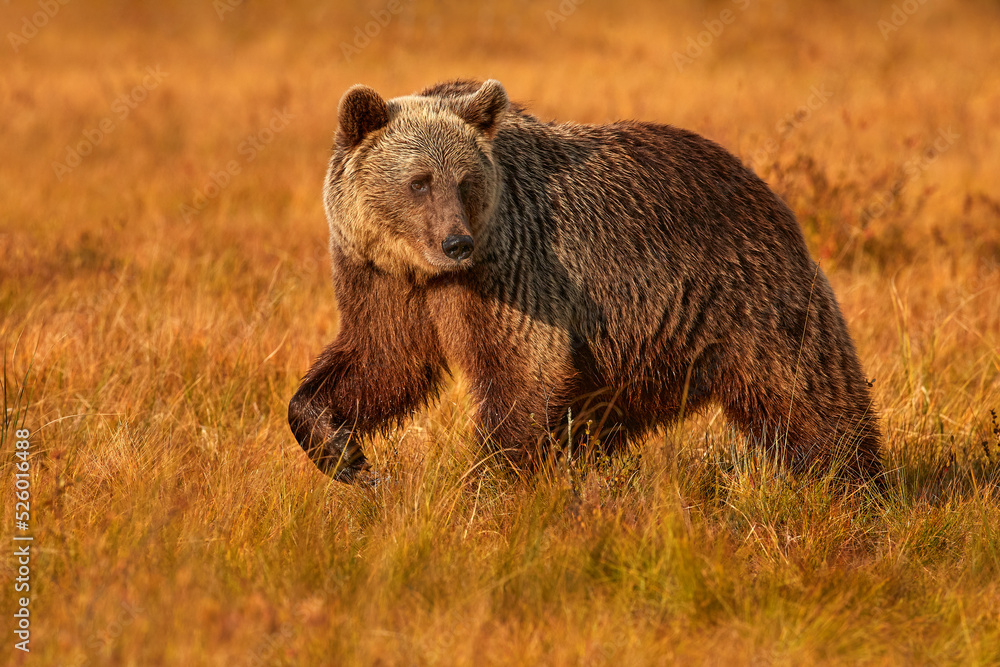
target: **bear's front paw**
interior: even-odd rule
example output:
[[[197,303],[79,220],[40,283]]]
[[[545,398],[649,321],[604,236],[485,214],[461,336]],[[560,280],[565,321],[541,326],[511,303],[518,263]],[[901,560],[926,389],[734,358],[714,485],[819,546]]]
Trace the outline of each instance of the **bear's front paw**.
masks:
[[[317,422],[312,425],[305,437],[299,438],[300,445],[309,457],[318,468],[338,481],[349,483],[362,480],[371,467],[350,428],[346,426],[335,427]]]
[[[347,483],[365,483],[366,479],[374,474],[351,428],[346,424],[334,425],[322,415],[317,416],[312,414],[308,406],[293,399],[289,407],[289,424],[299,444],[313,462],[321,471],[339,481]]]

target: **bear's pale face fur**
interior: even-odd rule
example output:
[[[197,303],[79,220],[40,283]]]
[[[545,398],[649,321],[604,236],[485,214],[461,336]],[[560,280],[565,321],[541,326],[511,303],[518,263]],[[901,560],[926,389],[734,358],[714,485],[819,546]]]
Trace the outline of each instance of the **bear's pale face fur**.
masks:
[[[447,257],[441,243],[453,236],[479,237],[497,202],[499,177],[491,152],[493,135],[509,103],[501,84],[487,81],[477,93],[449,101],[409,95],[385,101],[369,87],[355,86],[341,99],[336,150],[328,172],[325,199],[332,244],[344,254],[371,263],[391,274],[423,279],[445,272],[463,269],[476,260],[475,249],[469,258],[458,260]]]

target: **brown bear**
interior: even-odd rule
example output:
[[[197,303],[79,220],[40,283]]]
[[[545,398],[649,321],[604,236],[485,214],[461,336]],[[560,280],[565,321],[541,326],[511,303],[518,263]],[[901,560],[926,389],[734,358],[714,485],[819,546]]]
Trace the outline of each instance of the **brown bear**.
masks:
[[[345,482],[370,469],[361,448],[362,437],[399,422],[431,398],[451,368],[464,372],[476,403],[479,436],[519,466],[538,464],[554,443],[612,448],[714,401],[753,444],[776,451],[793,469],[826,468],[838,460],[852,479],[867,480],[880,475],[879,428],[866,381],[847,327],[826,277],[811,258],[794,214],[756,175],[722,147],[698,135],[671,126],[631,121],[600,125],[542,122],[511,101],[499,81],[441,83],[414,95],[385,100],[371,87],[352,86],[339,102],[337,134],[324,192],[340,330],[306,375],[288,407],[293,435],[320,469]]]

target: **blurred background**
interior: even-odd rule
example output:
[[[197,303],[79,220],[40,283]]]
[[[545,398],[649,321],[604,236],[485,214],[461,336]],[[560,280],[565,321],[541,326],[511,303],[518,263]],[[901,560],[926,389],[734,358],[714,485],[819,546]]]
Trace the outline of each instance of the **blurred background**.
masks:
[[[784,656],[798,665],[826,655],[817,645],[857,662],[886,654],[857,648],[874,636],[901,660],[951,660],[955,625],[928,614],[899,629],[872,610],[892,606],[889,598],[859,608],[857,626],[813,628],[812,643],[790,645],[778,631],[789,619],[752,602],[697,602],[741,587],[770,555],[725,532],[741,518],[677,519],[696,535],[685,548],[716,565],[730,552],[746,558],[709,571],[733,573],[726,587],[702,586],[655,624],[615,592],[622,579],[592,580],[549,597],[545,569],[515,602],[494,596],[494,573],[475,569],[504,549],[519,564],[526,545],[514,540],[498,551],[462,551],[471,525],[497,537],[521,505],[459,503],[454,533],[408,533],[419,507],[438,506],[417,486],[387,499],[325,483],[299,451],[285,424],[286,402],[311,361],[337,330],[320,193],[342,92],[363,82],[392,98],[450,78],[495,78],[540,118],[593,124],[634,117],[701,132],[742,158],[793,208],[844,309],[884,417],[888,459],[927,473],[915,497],[938,498],[944,481],[995,437],[989,410],[1000,404],[1000,4],[983,0],[795,2],[777,0],[461,2],[424,0],[344,2],[6,0],[0,4],[0,331],[5,351],[4,397],[35,434],[38,652],[51,664],[260,664],[318,659],[335,649],[363,664],[491,659],[599,664],[645,645],[696,657],[710,638],[733,658]],[[412,426],[372,445],[374,460],[418,470],[468,448],[470,409],[459,379],[439,405],[416,416]],[[987,628],[990,588],[975,584],[950,609],[975,629]],[[695,452],[721,424],[711,412],[685,426],[678,440]],[[867,533],[835,553],[846,560],[877,552]],[[435,596],[479,583],[486,588],[468,604]],[[435,561],[427,545],[454,538],[455,562]],[[821,606],[830,600],[796,582],[795,597]],[[995,657],[984,640],[963,656]],[[462,622],[466,633],[441,645],[445,631]],[[950,568],[974,562],[956,548]],[[580,537],[579,554],[588,554],[595,537]],[[6,592],[0,599],[4,617],[14,602]],[[5,497],[3,536],[11,529]]]
[[[36,253],[29,262],[67,268],[52,246],[71,248],[85,231],[94,245],[126,238],[156,244],[168,230],[175,243],[218,224],[245,229],[243,215],[269,217],[273,231],[286,232],[273,216],[292,216],[296,228],[286,252],[296,252],[296,239],[309,233],[309,246],[323,238],[318,193],[340,95],[351,84],[363,82],[390,96],[410,93],[436,81],[457,77],[496,78],[543,119],[596,123],[637,117],[687,127],[716,140],[751,164],[800,213],[814,251],[825,261],[911,261],[930,245],[949,244],[995,262],[998,256],[997,215],[997,75],[993,69],[999,8],[991,2],[801,3],[749,0],[679,3],[638,2],[625,5],[596,1],[451,3],[424,1],[282,4],[229,0],[190,3],[5,2],[0,10],[7,33],[3,57],[4,141],[4,251]],[[178,211],[212,183],[211,175],[235,159],[243,172],[202,205],[196,220],[178,227]],[[287,125],[254,157],[238,148],[282,110],[291,114]],[[928,156],[941,132],[955,133],[944,149]],[[32,229],[33,249],[25,248],[13,230]],[[162,79],[148,79],[148,67],[162,73]],[[74,147],[91,154],[74,158]],[[116,230],[121,218],[134,223]],[[314,224],[297,227],[304,216]],[[110,118],[111,132],[99,129]]]

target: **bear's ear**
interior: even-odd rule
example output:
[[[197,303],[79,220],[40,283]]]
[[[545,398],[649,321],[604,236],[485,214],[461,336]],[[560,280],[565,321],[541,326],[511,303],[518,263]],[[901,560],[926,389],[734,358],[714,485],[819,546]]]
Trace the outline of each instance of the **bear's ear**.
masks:
[[[509,99],[505,90],[500,82],[490,79],[483,83],[477,92],[466,97],[459,106],[458,115],[468,123],[482,132],[489,138],[493,138],[499,128],[500,123],[509,106]]]
[[[340,101],[338,111],[338,129],[336,135],[336,142],[338,146],[346,150],[356,147],[367,134],[384,126],[389,122],[389,112],[387,103],[374,89],[363,85],[354,85],[343,96]]]

